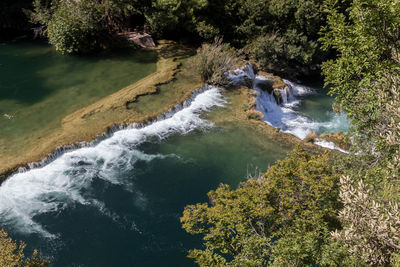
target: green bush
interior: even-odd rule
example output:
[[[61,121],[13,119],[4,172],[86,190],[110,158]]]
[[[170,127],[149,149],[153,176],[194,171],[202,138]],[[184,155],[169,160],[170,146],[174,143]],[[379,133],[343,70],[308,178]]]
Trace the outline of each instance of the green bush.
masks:
[[[33,255],[29,258],[24,255],[24,251],[27,245],[23,242],[18,243],[9,237],[5,231],[0,229],[0,266],[4,266],[23,267],[21,266],[30,267],[45,267],[49,265],[49,261],[45,259],[38,257],[38,251],[34,250]]]
[[[257,38],[246,47],[251,56],[258,60],[258,61],[263,68],[277,72],[296,72],[296,74],[307,74],[317,69],[318,66],[314,63],[318,50],[318,45],[315,40],[311,40],[306,36],[296,30],[289,30],[283,35],[276,33],[272,33],[261,36]]]
[[[34,0],[33,5],[34,11],[25,10],[30,19],[33,24],[40,25],[41,33],[47,37],[50,43],[54,45],[56,49],[62,53],[78,53],[82,54],[92,52],[104,48],[109,48],[117,43],[119,48],[120,40],[115,40],[116,33],[126,30],[130,16],[133,21],[134,16],[141,14],[138,9],[142,4],[135,0],[110,0],[102,1],[82,0],[78,1],[68,0],[50,1],[38,0]]]
[[[234,49],[230,48],[229,45],[222,43],[222,39],[216,38],[212,44],[203,44],[197,51],[197,55],[191,59],[189,63],[189,67],[195,75],[199,75],[204,82],[214,85],[221,86],[225,87],[231,85],[231,81],[227,77],[228,73],[232,70],[239,60]]]
[[[53,17],[49,22],[47,32],[50,43],[54,45],[56,49],[62,53],[86,53],[100,48],[100,42],[99,38],[101,31],[101,13],[98,6],[87,1],[72,2],[66,1],[61,1]]]

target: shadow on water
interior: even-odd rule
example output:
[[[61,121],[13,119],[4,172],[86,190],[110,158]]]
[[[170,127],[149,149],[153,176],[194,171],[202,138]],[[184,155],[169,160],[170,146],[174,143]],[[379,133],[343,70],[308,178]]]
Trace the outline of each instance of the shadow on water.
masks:
[[[37,49],[39,46],[31,43],[28,46],[34,49],[28,50],[26,48],[28,44],[24,42],[17,45],[2,45],[0,48],[0,99],[11,99],[28,104],[32,104],[41,100],[53,90],[44,86],[43,86],[40,76],[36,73],[50,64],[53,53],[50,48],[45,50]]]
[[[17,155],[18,151],[26,151],[34,143],[60,129],[62,119],[66,116],[107,96],[139,80],[156,71],[156,64],[158,55],[156,51],[141,50],[128,52],[122,51],[95,56],[72,56],[59,54],[48,44],[41,42],[18,41],[13,43],[0,44],[0,158],[4,155]]]
[[[138,64],[149,64],[157,62],[157,53],[154,51],[135,51],[131,49],[122,49],[115,52],[103,53],[98,55],[84,56],[62,55],[54,50],[51,46],[47,45],[43,42],[24,41],[10,45],[2,44],[0,47],[0,100],[9,99],[28,105],[37,103],[44,99],[48,96],[66,88],[78,86],[85,83],[86,73],[89,77],[97,63],[101,63],[125,61],[129,58]],[[106,68],[103,72],[106,74]]]

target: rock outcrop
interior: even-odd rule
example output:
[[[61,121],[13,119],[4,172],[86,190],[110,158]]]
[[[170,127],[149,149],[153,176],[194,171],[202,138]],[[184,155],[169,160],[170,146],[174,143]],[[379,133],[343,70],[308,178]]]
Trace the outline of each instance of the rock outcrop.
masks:
[[[127,32],[119,33],[118,36],[123,39],[128,40],[126,41],[132,42],[144,48],[147,47],[155,47],[155,43],[152,37],[149,33],[143,32],[139,32],[133,31],[135,32]]]

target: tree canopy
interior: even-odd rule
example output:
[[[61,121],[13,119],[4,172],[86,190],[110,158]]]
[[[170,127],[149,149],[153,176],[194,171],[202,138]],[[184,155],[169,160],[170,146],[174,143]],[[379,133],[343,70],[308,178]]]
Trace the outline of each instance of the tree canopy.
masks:
[[[153,37],[162,38],[198,41],[211,41],[217,37],[223,37],[224,41],[238,48],[245,48],[245,52],[259,61],[263,68],[281,73],[306,74],[318,70],[324,56],[317,41],[320,27],[325,25],[326,17],[321,0],[287,0],[283,1],[245,0],[150,0],[146,1],[130,0],[84,0],[80,1],[68,0],[34,0],[34,9],[31,13],[32,22],[41,25],[44,34],[57,49],[64,53],[85,53],[109,46],[115,35],[119,32],[135,28],[147,23],[151,26]]]
[[[265,173],[256,178],[241,183],[237,189],[233,190],[227,185],[222,184],[214,191],[209,192],[209,203],[190,205],[185,208],[181,221],[184,229],[191,234],[202,234],[204,242],[204,249],[194,249],[189,252],[189,257],[194,259],[200,266],[276,266],[280,265],[289,266],[311,266],[316,263],[321,263],[325,262],[323,250],[328,247],[330,231],[339,227],[336,211],[340,205],[338,199],[339,189],[338,184],[339,174],[330,163],[330,154],[310,155],[298,148],[289,154],[285,160],[279,161]],[[350,261],[345,256],[340,262]]]
[[[117,34],[148,23],[155,38],[171,38],[200,43],[222,37],[225,43],[204,44],[192,60],[196,72],[205,81],[222,86],[227,86],[225,74],[236,63],[235,56],[228,43],[250,59],[255,59],[263,69],[279,73],[301,75],[318,72],[321,65],[326,84],[330,86],[330,94],[336,97],[335,109],[347,112],[353,127],[350,137],[353,143],[351,153],[338,155],[310,155],[298,148],[259,177],[242,182],[236,190],[227,185],[222,185],[208,194],[210,202],[186,206],[181,220],[183,227],[188,233],[202,235],[204,247],[189,251],[189,256],[202,266],[400,266],[400,15],[400,0],[394,0],[131,0],[34,0],[30,18],[56,48],[63,53],[87,53],[109,47]],[[19,265],[24,264],[22,253],[24,245],[19,246],[4,233],[0,231],[0,241],[7,259],[17,260]],[[17,5],[12,5],[8,14],[14,14]],[[0,23],[5,25],[4,18]]]

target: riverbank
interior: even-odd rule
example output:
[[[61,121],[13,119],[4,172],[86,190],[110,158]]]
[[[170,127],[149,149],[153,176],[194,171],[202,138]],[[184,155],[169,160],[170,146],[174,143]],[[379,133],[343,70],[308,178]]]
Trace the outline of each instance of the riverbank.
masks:
[[[179,45],[173,42],[162,41],[155,49],[159,56],[156,72],[102,99],[63,118],[59,126],[49,134],[32,138],[16,153],[0,153],[0,182],[20,168],[29,168],[29,164],[33,162],[39,162],[57,151],[57,148],[68,146],[74,144],[93,141],[101,134],[109,132],[114,125],[137,123],[144,123],[153,120],[161,114],[166,112],[172,107],[182,102],[197,88],[201,86],[200,80],[194,77],[188,77],[189,74],[180,72],[180,67],[187,57],[194,53],[193,49]],[[160,99],[155,94],[163,91],[162,86],[173,81],[178,74],[183,76],[179,79],[185,81],[186,87],[175,87],[170,93],[169,99]],[[150,101],[153,105],[145,105]]]

